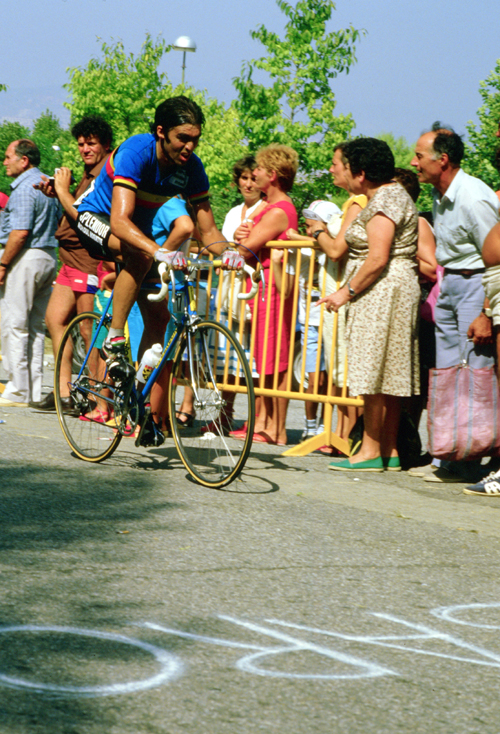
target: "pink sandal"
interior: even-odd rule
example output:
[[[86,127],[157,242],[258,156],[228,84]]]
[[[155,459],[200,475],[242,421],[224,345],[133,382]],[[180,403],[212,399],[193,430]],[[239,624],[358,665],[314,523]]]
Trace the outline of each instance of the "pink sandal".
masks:
[[[94,422],[104,424],[106,424],[109,418],[109,414],[103,411],[97,410],[91,418],[86,415],[81,415],[78,420],[89,422]]]

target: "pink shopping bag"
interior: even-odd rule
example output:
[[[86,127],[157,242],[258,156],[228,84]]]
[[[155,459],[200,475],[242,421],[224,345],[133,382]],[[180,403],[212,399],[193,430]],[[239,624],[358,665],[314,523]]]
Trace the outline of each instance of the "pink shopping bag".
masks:
[[[429,371],[428,422],[429,453],[436,458],[451,460],[479,459],[485,456],[500,456],[500,416],[499,412],[500,402],[499,388],[494,368],[471,368],[465,360],[459,365],[442,369],[433,369]]]

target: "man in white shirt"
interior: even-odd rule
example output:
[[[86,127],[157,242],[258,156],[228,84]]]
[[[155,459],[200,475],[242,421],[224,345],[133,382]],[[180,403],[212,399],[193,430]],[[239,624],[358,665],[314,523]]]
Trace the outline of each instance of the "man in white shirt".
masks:
[[[469,363],[474,369],[493,365],[492,326],[482,282],[485,267],[482,258],[482,247],[487,234],[499,220],[498,200],[492,189],[478,179],[465,173],[460,166],[464,153],[464,146],[459,134],[435,124],[433,130],[422,135],[417,142],[415,156],[410,163],[416,168],[420,182],[433,184],[435,190],[433,210],[436,241],[436,259],[445,269],[439,297],[435,308],[436,330],[436,368],[455,366],[469,352]],[[472,339],[474,344],[471,350],[467,344],[467,339]],[[426,480],[439,481],[434,474]]]

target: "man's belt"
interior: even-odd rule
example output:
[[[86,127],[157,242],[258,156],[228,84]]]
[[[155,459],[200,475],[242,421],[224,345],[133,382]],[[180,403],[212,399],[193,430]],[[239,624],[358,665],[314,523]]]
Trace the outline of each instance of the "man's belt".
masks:
[[[465,269],[461,270],[444,267],[444,274],[460,275],[464,277],[470,277],[476,274],[484,273],[486,269],[485,267],[477,269]]]

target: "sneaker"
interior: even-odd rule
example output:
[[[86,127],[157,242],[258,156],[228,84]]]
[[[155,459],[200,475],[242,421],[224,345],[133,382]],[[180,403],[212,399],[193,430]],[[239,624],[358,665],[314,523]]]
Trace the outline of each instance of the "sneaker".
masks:
[[[476,484],[463,489],[464,494],[471,494],[490,497],[495,496],[500,496],[500,469],[495,472],[491,472],[482,480]]]
[[[316,437],[317,433],[316,429],[309,429],[305,428],[302,434],[300,439],[300,443],[301,443],[311,438]]]

